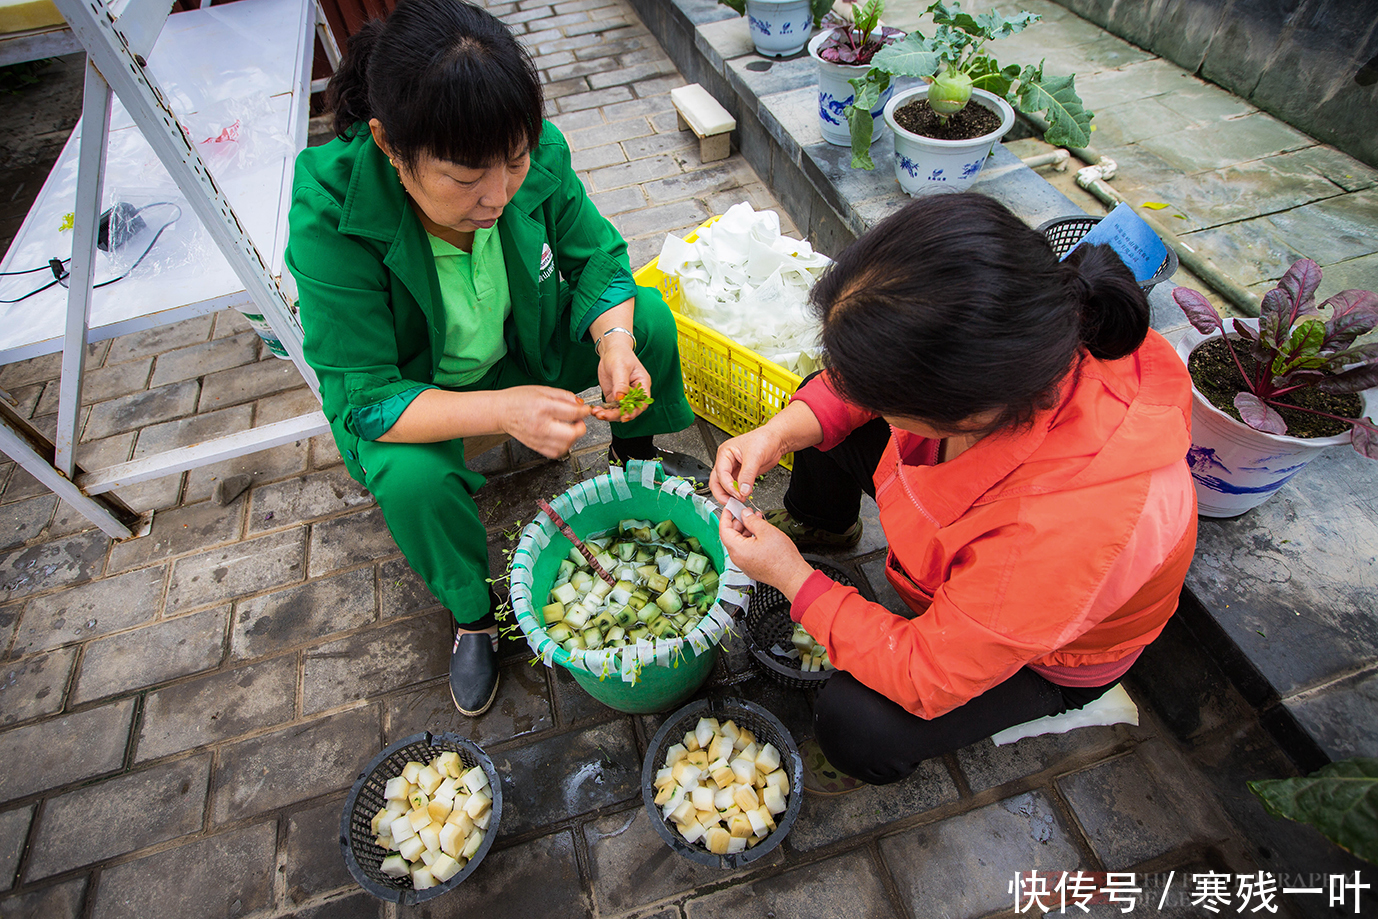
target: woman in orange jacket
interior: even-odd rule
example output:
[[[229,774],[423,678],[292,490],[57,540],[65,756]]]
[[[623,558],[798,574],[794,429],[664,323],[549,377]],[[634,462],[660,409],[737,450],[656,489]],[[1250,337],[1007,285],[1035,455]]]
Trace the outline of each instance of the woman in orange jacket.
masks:
[[[782,509],[722,522],[723,545],[745,573],[780,590],[791,602],[791,616],[824,645],[838,670],[817,697],[814,723],[822,752],[838,770],[873,784],[892,782],[910,774],[920,763],[1016,724],[1081,707],[1113,687],[1174,611],[1196,541],[1195,496],[1185,457],[1189,445],[1190,381],[1170,345],[1149,328],[1148,300],[1110,248],[1085,245],[1060,263],[1043,237],[989,197],[963,194],[917,200],[883,222],[843,253],[813,291],[829,368],[805,382],[788,406],[763,427],[721,445],[710,484],[719,500],[749,496],[754,478],[793,450],[796,462]],[[817,572],[799,555],[798,546],[848,547],[858,543],[861,493],[874,496],[889,548],[885,573],[909,612],[898,614]]]

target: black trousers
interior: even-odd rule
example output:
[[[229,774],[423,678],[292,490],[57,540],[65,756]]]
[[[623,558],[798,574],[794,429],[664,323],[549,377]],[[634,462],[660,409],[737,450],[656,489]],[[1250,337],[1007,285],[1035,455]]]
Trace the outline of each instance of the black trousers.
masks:
[[[1014,725],[1080,708],[1102,695],[1117,683],[1087,688],[1057,686],[1026,667],[1002,683],[944,715],[931,720],[918,717],[844,672],[834,673],[817,696],[814,716],[816,737],[827,759],[843,772],[872,784],[888,784],[910,775],[924,760],[959,749]],[[795,465],[783,504],[793,518],[805,524],[836,532],[846,531],[858,518],[862,493],[874,496],[874,472],[890,436],[889,425],[878,418],[857,429],[829,452],[808,448],[795,453]]]

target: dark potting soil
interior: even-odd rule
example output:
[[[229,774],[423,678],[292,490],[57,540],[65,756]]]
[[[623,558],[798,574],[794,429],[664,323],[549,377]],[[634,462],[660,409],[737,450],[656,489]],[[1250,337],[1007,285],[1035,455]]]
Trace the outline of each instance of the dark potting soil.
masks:
[[[1197,347],[1190,356],[1188,368],[1195,386],[1214,406],[1236,420],[1243,422],[1233,402],[1236,394],[1246,389],[1244,382],[1222,339],[1213,339]],[[1278,401],[1348,418],[1356,418],[1364,406],[1358,394],[1328,394],[1312,387],[1287,393]],[[1328,437],[1344,433],[1351,425],[1340,421],[1273,405],[1287,424],[1287,436],[1302,438]],[[1251,377],[1258,363],[1236,345],[1238,358]]]
[[[958,112],[948,117],[947,123],[942,125],[939,115],[932,110],[927,99],[917,98],[894,110],[895,120],[900,126],[913,133],[934,139],[949,140],[968,140],[996,131],[1002,122],[1000,116],[978,104],[970,103]]]

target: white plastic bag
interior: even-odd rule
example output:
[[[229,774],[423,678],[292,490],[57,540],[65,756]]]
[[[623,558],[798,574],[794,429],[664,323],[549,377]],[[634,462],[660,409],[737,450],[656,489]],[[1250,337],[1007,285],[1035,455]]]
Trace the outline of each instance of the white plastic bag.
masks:
[[[714,225],[704,228],[693,243],[668,235],[657,263],[663,272],[678,275],[684,297],[684,314],[801,376],[817,369],[819,327],[806,302],[810,288],[831,260],[805,242],[781,235],[778,215],[771,211],[757,212],[746,202],[732,206]]]

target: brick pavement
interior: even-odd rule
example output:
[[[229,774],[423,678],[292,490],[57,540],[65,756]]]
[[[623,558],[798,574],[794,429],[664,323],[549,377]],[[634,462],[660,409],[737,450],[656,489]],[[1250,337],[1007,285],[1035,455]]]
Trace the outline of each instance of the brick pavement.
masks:
[[[156,514],[151,535],[114,546],[8,461],[0,466],[0,917],[242,916],[269,917],[627,916],[654,919],[754,916],[980,916],[1010,912],[1006,882],[1016,871],[1101,870],[1159,873],[1353,870],[1353,865],[1311,831],[1270,821],[1241,790],[1242,777],[1289,771],[1248,708],[1179,625],[1171,627],[1130,682],[1144,714],[1140,727],[1095,728],[996,748],[987,741],[925,765],[908,781],[839,798],[809,798],[786,844],[745,871],[723,874],[675,857],[653,833],[640,804],[640,757],[660,718],[622,715],[595,702],[563,672],[528,665],[525,645],[503,642],[503,684],[493,710],[477,720],[455,714],[444,679],[450,620],[399,556],[369,495],[346,475],[330,440],[318,438],[125,490],[127,502]],[[624,0],[492,5],[523,36],[547,78],[552,119],[566,132],[594,200],[630,239],[634,265],[650,259],[667,231],[684,231],[741,199],[769,208],[776,200],[740,157],[703,166],[691,136],[677,133],[667,90],[683,82]],[[384,907],[351,882],[336,843],[341,802],[359,767],[386,743],[425,729],[466,734],[488,748],[503,778],[505,813],[494,851],[466,885],[421,909]],[[281,419],[310,403],[288,364],[269,358],[233,312],[93,345],[86,422],[78,458],[102,465],[239,426]],[[565,462],[549,462],[512,443],[478,460],[491,482],[480,494],[496,567],[514,525],[530,516],[532,501],[603,469],[607,427],[593,429]],[[742,650],[730,648],[705,692],[755,699],[806,735],[808,698],[753,675]],[[56,356],[0,367],[0,385],[40,428],[54,429]],[[887,597],[875,507],[863,545],[834,559]],[[665,443],[707,459],[724,435],[700,421]],[[209,500],[217,480],[247,474],[253,487],[225,508]],[[1163,913],[1191,916],[1180,876]],[[1287,900],[1282,915],[1327,915],[1302,901]],[[776,472],[763,485],[762,500],[778,499],[785,480]]]

